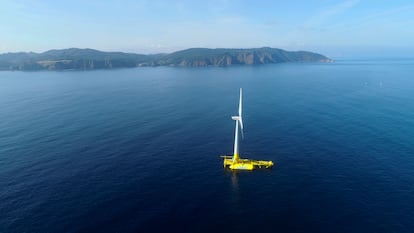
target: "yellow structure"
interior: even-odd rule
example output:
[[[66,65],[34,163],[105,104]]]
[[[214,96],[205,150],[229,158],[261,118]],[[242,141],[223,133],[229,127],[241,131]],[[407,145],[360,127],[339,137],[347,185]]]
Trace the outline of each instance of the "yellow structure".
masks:
[[[232,156],[231,155],[221,156],[224,160],[223,165],[225,168],[227,167],[233,170],[253,170],[256,168],[270,168],[274,165],[272,161],[265,161],[245,159],[241,159],[239,155],[239,148],[238,137],[239,133],[238,130],[240,125],[241,132],[243,137],[243,133],[242,110],[242,90],[240,87],[240,92],[239,107],[238,116],[232,116],[232,119],[236,121],[235,132],[234,152]]]

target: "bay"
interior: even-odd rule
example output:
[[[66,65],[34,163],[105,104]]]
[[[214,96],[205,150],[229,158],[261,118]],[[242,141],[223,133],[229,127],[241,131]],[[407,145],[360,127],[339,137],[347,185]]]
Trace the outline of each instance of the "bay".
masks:
[[[414,211],[414,90],[414,59],[365,60],[340,60],[333,63],[309,63],[250,66],[191,68],[157,67],[111,70],[52,72],[0,72],[0,232],[285,232],[412,232]],[[244,139],[241,143],[241,156],[253,159],[274,160],[274,169],[234,173],[224,169],[220,155],[232,154],[234,130],[231,116],[237,113],[239,87],[243,88]]]

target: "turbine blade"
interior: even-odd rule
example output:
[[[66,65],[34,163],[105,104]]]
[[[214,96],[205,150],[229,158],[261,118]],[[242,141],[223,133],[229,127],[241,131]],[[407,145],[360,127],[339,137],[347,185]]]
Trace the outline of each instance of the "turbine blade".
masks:
[[[239,119],[238,118],[240,125],[240,126],[243,131],[243,124],[242,119],[240,116]]]
[[[241,130],[242,139],[244,139],[244,135],[243,124],[242,119],[243,118],[239,117],[239,121]]]
[[[240,92],[239,107],[239,111],[238,111],[240,118],[242,115],[242,88],[240,88]]]
[[[238,110],[239,115],[239,119],[238,119],[240,124],[241,132],[242,139],[244,139],[243,123],[242,120],[242,88],[240,88],[240,92],[239,107],[239,112]]]

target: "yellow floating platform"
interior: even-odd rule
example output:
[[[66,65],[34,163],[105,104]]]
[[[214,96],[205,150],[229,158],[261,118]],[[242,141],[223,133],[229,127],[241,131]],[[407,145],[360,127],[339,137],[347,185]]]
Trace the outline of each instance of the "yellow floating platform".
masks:
[[[256,168],[270,168],[274,165],[272,161],[251,160],[249,159],[238,159],[235,161],[233,160],[233,156],[227,155],[225,156],[220,156],[224,159],[223,166],[232,170],[253,170]]]

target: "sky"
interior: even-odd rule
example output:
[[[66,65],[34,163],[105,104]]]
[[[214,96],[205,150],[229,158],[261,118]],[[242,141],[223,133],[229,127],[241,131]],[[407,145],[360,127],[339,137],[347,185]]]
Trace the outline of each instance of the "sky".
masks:
[[[333,57],[360,56],[368,53],[374,56],[409,56],[414,54],[414,1],[406,0],[271,0],[209,0],[205,1],[191,0],[65,0],[0,0],[0,53],[25,51],[42,52],[52,49],[73,48],[91,48],[106,51],[117,51],[141,53],[166,53],[193,47],[222,48],[239,48],[272,47],[290,50],[305,50],[317,52]]]

